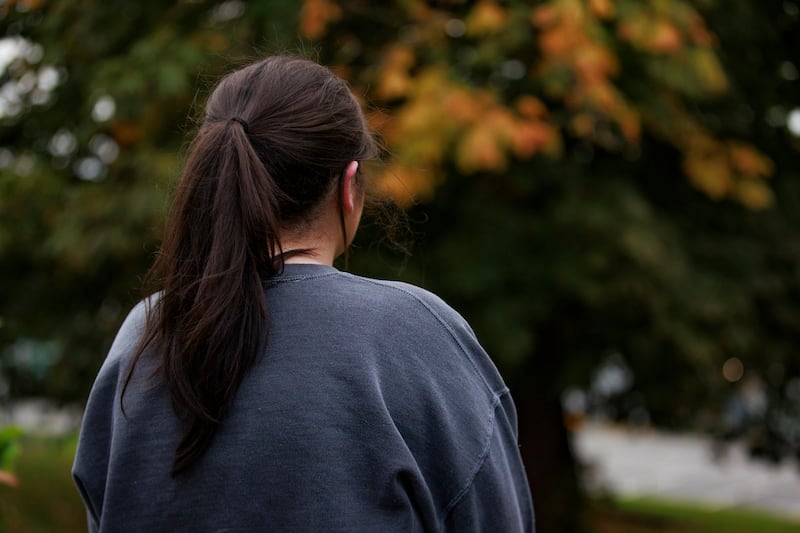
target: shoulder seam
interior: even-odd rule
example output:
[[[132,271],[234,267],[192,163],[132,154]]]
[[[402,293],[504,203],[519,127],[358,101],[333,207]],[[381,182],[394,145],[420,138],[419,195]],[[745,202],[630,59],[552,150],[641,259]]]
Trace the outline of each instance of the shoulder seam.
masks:
[[[426,302],[410,291],[391,283],[381,281],[358,276],[348,275],[352,279],[373,284],[400,292],[406,295],[424,307],[448,333],[458,346],[464,356],[465,356],[487,390],[491,392],[495,399],[500,396],[508,392],[508,387],[504,387],[498,390],[494,390],[488,382],[475,363],[473,359],[450,325]]]
[[[442,530],[444,530],[444,525],[451,513],[457,506],[473,486],[476,478],[478,474],[482,469],[491,450],[493,438],[497,428],[496,420],[497,418],[496,413],[501,404],[501,398],[510,393],[509,389],[506,388],[503,392],[494,396],[493,401],[493,407],[490,421],[491,425],[486,444],[473,471],[470,475],[465,485],[453,498],[444,509],[441,524]]]

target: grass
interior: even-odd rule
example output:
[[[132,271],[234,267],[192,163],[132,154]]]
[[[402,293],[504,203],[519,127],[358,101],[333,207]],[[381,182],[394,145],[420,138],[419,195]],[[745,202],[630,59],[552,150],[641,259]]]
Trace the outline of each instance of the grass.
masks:
[[[736,533],[800,533],[800,521],[742,508],[729,508],[714,510],[690,504],[664,501],[647,498],[622,500],[599,500],[592,503],[589,515],[594,529],[599,533],[698,533],[713,532]]]
[[[21,451],[16,460],[15,473],[19,483],[17,488],[0,486],[0,531],[7,533],[37,533],[54,532],[69,533],[86,531],[86,521],[84,507],[72,480],[70,471],[77,441],[75,437],[63,438],[47,438],[23,437],[21,444]]]
[[[25,437],[21,442],[21,452],[16,461],[15,473],[19,481],[17,489],[0,485],[0,533],[86,532],[86,525],[84,508],[71,477],[70,470],[76,443],[76,437],[54,439],[50,438]],[[698,533],[713,532],[736,533],[800,533],[800,522],[738,508],[728,508],[715,511],[692,505],[644,498],[626,500],[598,499],[590,503],[587,515],[592,531],[599,533]]]

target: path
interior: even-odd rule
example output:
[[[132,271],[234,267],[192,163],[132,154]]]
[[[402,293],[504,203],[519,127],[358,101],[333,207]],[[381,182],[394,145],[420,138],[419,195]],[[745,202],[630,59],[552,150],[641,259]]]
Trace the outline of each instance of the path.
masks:
[[[727,454],[718,461],[714,461],[711,451],[711,440],[700,436],[668,434],[652,430],[634,431],[625,428],[587,423],[576,433],[575,450],[578,456],[592,466],[593,482],[603,485],[613,494],[624,497],[648,496],[668,500],[702,504],[711,508],[743,507],[757,509],[800,520],[800,468],[796,461],[785,461],[777,465],[749,459],[743,446],[735,444],[730,447]]]

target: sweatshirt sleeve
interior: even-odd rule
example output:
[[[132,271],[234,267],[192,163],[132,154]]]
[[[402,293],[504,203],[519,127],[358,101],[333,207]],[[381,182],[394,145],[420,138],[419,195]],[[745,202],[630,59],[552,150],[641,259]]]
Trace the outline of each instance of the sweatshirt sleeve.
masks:
[[[515,408],[511,396],[507,393],[499,397],[496,409],[492,437],[482,462],[473,479],[450,510],[445,519],[445,531],[461,532],[503,531],[508,532],[533,532],[535,527],[531,496],[517,442],[518,434]]]
[[[98,531],[101,520],[106,480],[111,452],[112,434],[118,407],[119,381],[128,358],[135,349],[143,328],[145,312],[144,304],[140,303],[130,312],[119,331],[93,385],[84,413],[75,457],[72,469],[73,478],[87,510],[88,528],[90,532]]]
[[[479,414],[473,421],[474,427],[488,427],[488,439],[481,444],[478,459],[467,481],[443,511],[445,531],[458,533],[467,532],[501,531],[511,533],[534,531],[534,513],[529,485],[519,450],[516,409],[508,388],[490,357],[480,344],[473,330],[464,318],[437,296],[418,288],[404,286],[421,301],[450,333],[455,343],[455,352],[463,354],[468,364],[479,377],[484,387],[470,391],[473,398],[483,397],[477,404],[486,403],[486,418]],[[463,400],[459,400],[459,406],[451,408],[454,413],[464,408]],[[451,398],[462,398],[454,393]],[[473,410],[470,415],[478,414]]]

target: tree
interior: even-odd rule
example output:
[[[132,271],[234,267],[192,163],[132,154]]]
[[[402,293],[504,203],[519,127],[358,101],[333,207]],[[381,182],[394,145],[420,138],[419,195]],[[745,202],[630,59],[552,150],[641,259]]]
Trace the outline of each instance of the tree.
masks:
[[[132,301],[153,252],[170,185],[180,166],[178,155],[209,85],[238,58],[253,57],[255,49],[305,48],[346,77],[366,102],[372,126],[381,134],[390,155],[374,169],[379,187],[407,207],[421,242],[399,275],[439,292],[467,317],[509,381],[519,407],[522,448],[530,474],[541,531],[567,531],[581,528],[580,495],[560,398],[567,386],[584,387],[603,361],[622,361],[634,384],[616,399],[616,415],[677,427],[711,427],[732,388],[719,371],[726,361],[737,359],[750,375],[760,375],[771,402],[758,439],[782,450],[800,449],[798,365],[793,356],[800,317],[795,305],[800,251],[796,245],[798,142],[784,126],[786,112],[798,106],[790,59],[796,57],[798,18],[792,2],[771,6],[679,0],[476,0],[365,2],[360,0],[161,2],[22,0],[0,5],[1,46],[11,51],[0,80],[0,366],[13,395],[44,393],[63,400],[83,398],[113,333]],[[381,247],[356,253],[354,269],[381,277],[399,273]]]
[[[104,351],[131,303],[139,297],[140,279],[152,259],[170,186],[180,167],[180,150],[192,125],[187,119],[198,92],[207,89],[220,73],[230,68],[229,57],[253,56],[252,43],[272,39],[277,42],[294,27],[295,9],[282,2],[260,2],[246,11],[240,2],[106,2],[10,2],[0,6],[7,62],[3,70],[4,93],[0,99],[2,163],[0,178],[0,294],[0,340],[7,383],[15,396],[43,392],[62,401],[85,397]]]
[[[773,192],[763,179],[774,173],[774,162],[750,143],[757,138],[749,128],[765,115],[746,108],[740,84],[754,81],[741,69],[733,79],[722,65],[726,43],[734,50],[739,35],[730,33],[721,46],[695,5],[688,2],[564,2],[402,2],[392,11],[349,2],[306,2],[306,15],[317,22],[310,37],[325,36],[326,63],[338,64],[379,103],[371,116],[395,155],[386,165],[382,185],[402,200],[415,195],[430,222],[421,255],[406,275],[441,292],[468,316],[511,383],[520,406],[523,452],[529,467],[539,519],[545,530],[566,531],[581,527],[573,500],[580,500],[559,401],[565,385],[580,383],[609,356],[620,354],[635,377],[635,388],[626,393],[617,416],[647,417],[664,426],[711,428],[729,389],[719,370],[725,361],[746,360],[750,375],[766,376],[770,364],[785,373],[768,387],[778,395],[797,370],[789,355],[774,346],[792,342],[793,331],[765,327],[757,302],[763,280],[782,276],[763,261],[764,220],[772,219],[775,241],[793,235],[778,209],[753,214],[773,203]],[[740,10],[734,24],[769,21],[765,10]],[[745,49],[758,49],[770,33],[764,27],[749,31]],[[754,353],[769,339],[776,350],[764,361]],[[708,13],[723,31],[732,25],[708,5]],[[774,96],[763,91],[762,106],[774,105]],[[778,303],[787,326],[795,316]],[[758,56],[752,65],[764,70],[767,60]],[[787,130],[761,127],[785,138]],[[740,237],[732,234],[743,227],[752,232]],[[381,31],[359,32],[367,24]],[[354,65],[354,50],[364,63]],[[784,276],[779,286],[794,283]]]

